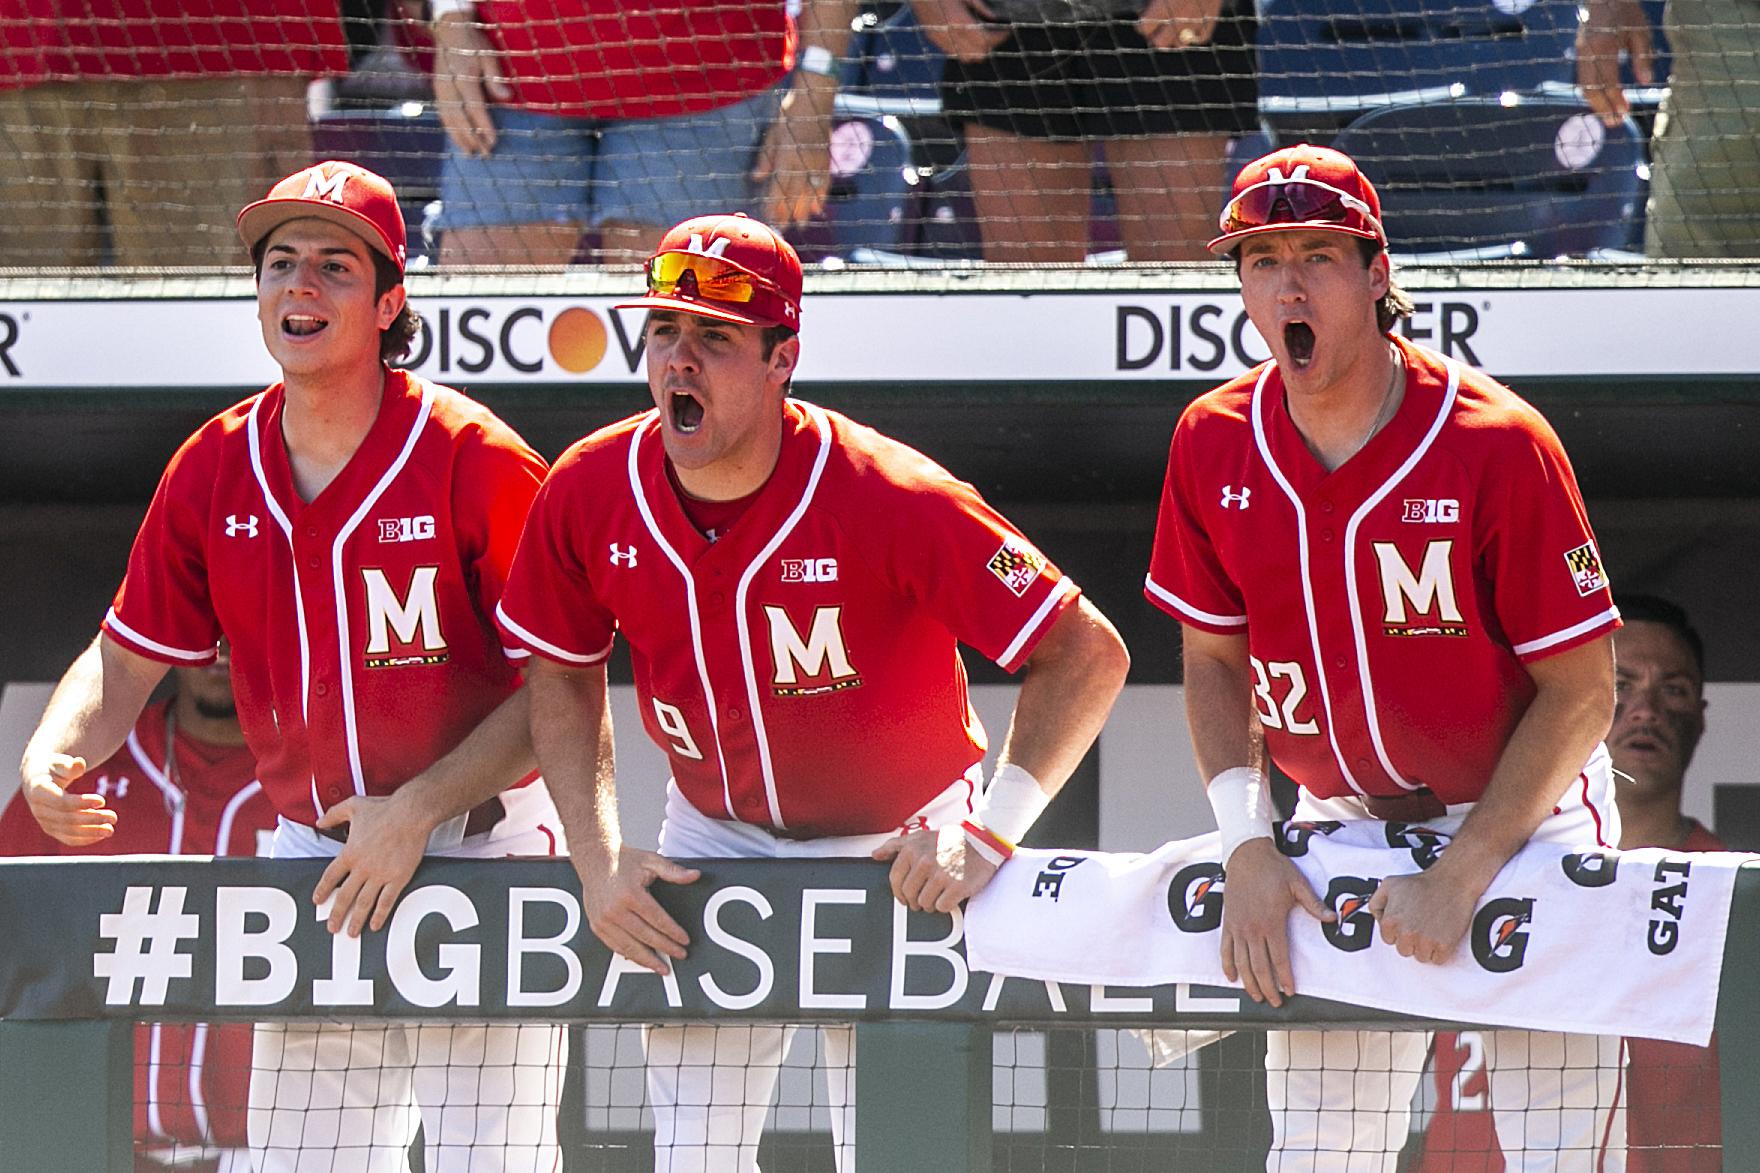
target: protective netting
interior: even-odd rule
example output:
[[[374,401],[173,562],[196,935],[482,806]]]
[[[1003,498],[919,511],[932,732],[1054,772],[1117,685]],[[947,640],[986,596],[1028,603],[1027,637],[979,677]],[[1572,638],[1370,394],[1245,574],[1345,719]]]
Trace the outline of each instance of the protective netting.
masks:
[[[1549,1096],[1548,1089],[1621,1085],[1631,1169],[1716,1170],[1721,1158],[1715,1051],[1632,1039],[1612,1066],[1598,1063],[1590,1048],[1530,1049],[1513,1056],[1483,1032],[1439,1033],[1428,1050],[1418,1035],[1409,1062],[1356,1031],[1325,1032],[1325,1079],[1349,1081],[1356,1089],[1359,1142],[1350,1149],[1351,1168],[1368,1167],[1375,1153],[1407,1173],[1491,1173],[1528,1143],[1525,1159],[1560,1168],[1595,1167],[1595,1153],[1570,1153],[1571,1111],[1593,1112],[1592,1095]],[[1156,1169],[1256,1170],[1264,1168],[1273,1133],[1267,1098],[1265,1034],[999,1027],[992,1042],[994,1167],[1000,1173],[1104,1173]],[[768,1173],[824,1173],[835,1168],[833,1086],[844,1086],[852,1071],[817,1030],[759,1026],[727,1027],[695,1066],[639,1025],[578,1026],[569,1032],[569,1061],[553,1131],[568,1168],[647,1170],[655,1167],[655,1075],[686,1087],[693,1080],[744,1120],[697,1135],[676,1127],[664,1158],[678,1168],[734,1169],[754,1154]],[[245,1109],[252,1071],[247,1026],[142,1025],[137,1032],[137,1168],[245,1169]],[[376,1137],[383,1158],[396,1136],[415,1136],[390,1167],[424,1170],[433,1159],[422,1121],[369,1113],[328,1122],[316,1095],[301,1137],[320,1153],[361,1151]],[[511,1055],[500,1080],[485,1059],[482,1079],[465,1088],[454,1071],[449,1090],[455,1145],[467,1141],[455,1121],[513,1098],[522,1065],[540,1081],[545,1055]],[[506,1154],[516,1168],[517,1111],[509,1128],[468,1145],[479,1161]],[[1414,1091],[1404,1101],[1373,1101],[1370,1087],[1406,1065]],[[415,1056],[417,1071],[460,1061],[456,1049],[429,1045]],[[380,1082],[379,1072],[358,1065],[335,1076],[340,1083]],[[1272,1079],[1298,1081],[1320,1065],[1296,1060]],[[1488,1068],[1519,1065],[1522,1071],[1494,1086]],[[753,1058],[767,1047],[778,1047],[776,1066],[762,1070]],[[288,1122],[301,1116],[291,1103],[280,1110]],[[690,1026],[708,1039],[714,1027]]]
[[[900,264],[927,260],[1076,261],[1201,259],[1233,169],[1270,146],[1308,139],[1350,150],[1381,188],[1395,250],[1446,258],[1590,256],[1757,257],[1760,241],[1760,4],[1747,0],[1381,0],[919,0],[912,4],[803,0],[797,8],[720,0],[477,1],[165,0],[15,0],[0,7],[0,266],[243,264],[230,224],[237,208],[307,161],[341,156],[383,172],[399,186],[419,264],[547,264],[632,259],[684,215],[739,206],[788,226],[807,255]]]

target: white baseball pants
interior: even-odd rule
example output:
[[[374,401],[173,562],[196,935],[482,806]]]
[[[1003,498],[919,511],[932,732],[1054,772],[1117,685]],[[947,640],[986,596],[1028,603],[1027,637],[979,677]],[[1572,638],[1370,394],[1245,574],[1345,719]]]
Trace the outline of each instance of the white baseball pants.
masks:
[[[655,1173],[759,1173],[756,1154],[781,1064],[796,1028],[791,1026],[749,1025],[729,1026],[650,1026],[645,1034],[650,1105],[655,1118]],[[670,858],[864,858],[896,832],[809,840],[781,840],[758,827],[703,816],[669,781],[659,851]],[[838,1173],[853,1173],[855,1035],[852,1027],[821,1027],[827,1063],[827,1091]],[[959,822],[969,814],[979,776],[976,768],[966,777],[956,781],[917,812],[931,829]]]
[[[257,1173],[406,1173],[409,1147],[421,1125],[428,1173],[552,1173],[561,1168],[556,1122],[567,1056],[566,1031],[550,1024],[478,1024],[405,1022],[390,1024],[259,1024],[255,1033],[248,1127]],[[506,817],[489,832],[461,840],[462,817],[442,826],[430,840],[429,855],[483,859],[564,853],[562,826],[542,781],[502,794]],[[301,824],[281,820],[271,850],[275,858],[333,857],[343,846]]]

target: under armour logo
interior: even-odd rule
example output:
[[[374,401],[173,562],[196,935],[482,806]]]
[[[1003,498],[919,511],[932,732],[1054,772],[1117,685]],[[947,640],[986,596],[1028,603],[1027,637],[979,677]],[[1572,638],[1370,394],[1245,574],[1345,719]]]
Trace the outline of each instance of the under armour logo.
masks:
[[[1243,510],[1249,508],[1251,487],[1243,487],[1236,493],[1233,485],[1225,485],[1222,490],[1220,504],[1225,509],[1233,507]]]
[[[227,516],[226,521],[225,536],[232,537],[244,536],[252,539],[258,535],[258,518],[254,515],[247,515],[245,519],[241,521],[235,513]]]
[[[626,548],[614,542],[609,545],[609,559],[612,565],[634,568],[637,564],[638,556],[638,549],[632,545]]]
[[[1290,182],[1303,182],[1308,179],[1309,165],[1304,163],[1296,166],[1288,177],[1284,177],[1280,167],[1271,167],[1267,169],[1267,183],[1274,185],[1280,185]]]

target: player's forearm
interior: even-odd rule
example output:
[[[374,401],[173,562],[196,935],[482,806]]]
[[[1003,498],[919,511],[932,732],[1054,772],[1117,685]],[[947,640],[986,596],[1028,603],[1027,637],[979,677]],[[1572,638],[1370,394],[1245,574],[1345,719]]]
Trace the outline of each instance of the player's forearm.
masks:
[[[800,44],[803,51],[808,47],[821,47],[829,51],[834,58],[841,58],[845,52],[852,34],[852,24],[862,8],[858,0],[808,0],[802,6],[797,22]]]
[[[615,766],[606,676],[603,667],[576,670],[535,662],[526,689],[531,695],[531,740],[567,836],[572,857],[605,863],[615,858],[622,844],[615,789]]]
[[[1245,636],[1215,636],[1185,627],[1182,655],[1185,705],[1189,730],[1200,778],[1207,780],[1230,768],[1260,764],[1261,753],[1254,737],[1256,725],[1251,705],[1252,690]]]
[[[122,746],[151,693],[167,670],[165,665],[133,653],[100,636],[72,663],[56,688],[27,746],[20,765],[23,780],[47,774],[47,761],[57,755],[82,758],[91,766],[108,759]]]
[[[999,760],[1017,765],[1032,775],[1049,795],[1056,795],[1098,736],[1126,678],[1130,662],[1128,651],[1112,624],[1084,597],[1063,613],[1029,658],[1010,729]]]
[[[1601,639],[1533,667],[1538,693],[1512,734],[1485,791],[1438,865],[1460,873],[1461,882],[1485,887],[1553,811],[1611,725],[1614,699],[1611,639]]]
[[[518,783],[538,766],[530,738],[530,697],[527,689],[522,687],[480,722],[455,748],[398,789],[397,796],[411,815],[433,826],[466,812]]]

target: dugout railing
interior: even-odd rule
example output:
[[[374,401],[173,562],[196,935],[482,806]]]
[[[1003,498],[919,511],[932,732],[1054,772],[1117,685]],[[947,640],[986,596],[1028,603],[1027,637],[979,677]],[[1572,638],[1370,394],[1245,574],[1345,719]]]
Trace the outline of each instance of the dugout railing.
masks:
[[[699,883],[658,893],[698,943],[670,982],[614,962],[581,921],[574,873],[564,861],[427,861],[385,932],[366,935],[357,953],[331,940],[306,897],[320,872],[316,861],[130,859],[0,863],[0,1168],[114,1173],[131,1169],[134,1021],[421,1018],[588,1023],[681,1021],[856,1022],[858,1031],[856,1139],[864,1173],[986,1173],[994,1167],[992,1032],[1002,1026],[1113,1028],[1141,1026],[1249,1030],[1296,1023],[1338,1027],[1439,1024],[1300,996],[1276,1011],[1220,989],[1177,986],[1128,991],[1043,984],[968,971],[955,924],[947,917],[906,913],[890,898],[883,866],[863,861],[705,861]],[[1760,971],[1760,864],[1747,864],[1736,880],[1717,1008],[1725,1150],[1760,1152]],[[371,1004],[324,1005],[326,990],[360,987],[343,976],[371,983]]]

